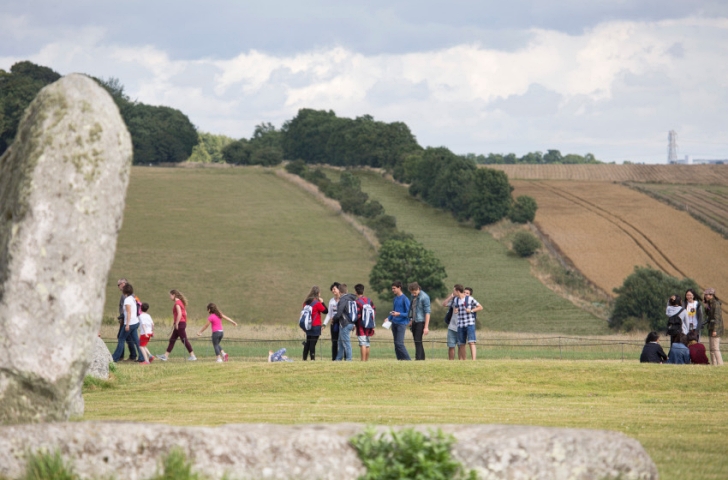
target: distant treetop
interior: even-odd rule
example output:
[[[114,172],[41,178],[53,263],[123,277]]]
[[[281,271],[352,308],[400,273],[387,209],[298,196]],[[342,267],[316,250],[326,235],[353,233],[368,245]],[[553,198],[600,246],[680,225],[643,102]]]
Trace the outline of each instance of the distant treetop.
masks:
[[[583,156],[576,154],[572,154],[562,155],[559,150],[547,150],[546,155],[539,151],[528,153],[519,158],[514,153],[506,154],[499,154],[491,153],[486,156],[481,154],[467,153],[464,157],[472,160],[479,164],[489,165],[514,164],[598,164],[603,163],[595,158],[594,154],[588,153]]]

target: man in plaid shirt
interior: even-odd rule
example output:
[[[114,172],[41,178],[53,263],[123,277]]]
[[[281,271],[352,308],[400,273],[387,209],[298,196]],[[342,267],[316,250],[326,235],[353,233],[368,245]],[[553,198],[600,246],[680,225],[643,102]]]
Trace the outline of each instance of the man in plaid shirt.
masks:
[[[457,315],[458,329],[458,344],[459,360],[466,360],[466,352],[465,347],[466,343],[470,345],[471,356],[472,360],[476,360],[476,340],[475,313],[483,309],[482,305],[470,296],[467,296],[464,291],[464,287],[460,284],[454,285],[453,315]]]

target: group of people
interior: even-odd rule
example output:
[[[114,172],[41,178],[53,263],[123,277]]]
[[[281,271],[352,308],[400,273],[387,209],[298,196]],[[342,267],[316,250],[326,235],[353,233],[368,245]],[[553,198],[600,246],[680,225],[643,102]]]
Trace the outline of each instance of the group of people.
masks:
[[[666,313],[668,320],[667,332],[671,340],[669,354],[665,353],[659,342],[660,335],[655,331],[648,333],[640,359],[640,363],[701,364],[724,365],[720,349],[720,339],[723,334],[722,306],[721,302],[715,294],[715,288],[708,288],[703,293],[703,302],[693,289],[688,289],[682,299],[679,295],[673,295],[669,298]],[[705,326],[708,336],[709,344],[710,360],[708,359],[704,345],[700,343],[700,333]]]
[[[129,348],[128,360],[148,365],[156,358],[166,362],[178,339],[182,341],[189,354],[187,360],[196,362],[197,358],[187,336],[186,328],[187,324],[187,298],[178,290],[174,289],[169,292],[170,299],[173,303],[173,327],[167,348],[164,354],[154,357],[147,348],[148,343],[154,334],[154,321],[148,313],[150,307],[148,303],[143,303],[135,296],[133,286],[124,278],[118,280],[117,285],[122,292],[119,304],[119,331],[117,335],[118,343],[112,357],[114,362],[118,362],[124,359],[125,345]],[[229,357],[220,346],[223,336],[222,320],[224,319],[236,326],[236,322],[222,313],[215,303],[209,303],[207,307],[208,321],[196,335],[200,336],[210,325],[212,333],[211,337],[216,356],[216,362],[227,362]]]
[[[330,324],[332,346],[331,357],[333,361],[352,361],[351,335],[355,330],[362,361],[369,361],[370,338],[375,335],[374,316],[377,310],[372,300],[364,295],[365,287],[361,283],[354,286],[355,293],[349,293],[346,284],[335,282],[329,287],[333,297],[325,305],[319,286],[313,286],[303,303],[299,324],[305,333],[303,360],[315,360],[317,343],[324,329]],[[429,334],[431,315],[430,298],[417,282],[410,283],[407,287],[410,297],[404,294],[402,281],[395,281],[390,285],[394,297],[392,309],[381,326],[392,331],[396,360],[410,361],[411,357],[405,345],[406,330],[410,328],[415,346],[415,360],[426,360],[423,337]],[[447,342],[450,360],[455,359],[455,350],[458,349],[458,359],[466,360],[466,346],[469,346],[472,360],[476,360],[476,326],[477,312],[484,308],[472,296],[473,290],[456,283],[452,292],[443,302],[443,306],[448,307],[446,319],[448,326]]]

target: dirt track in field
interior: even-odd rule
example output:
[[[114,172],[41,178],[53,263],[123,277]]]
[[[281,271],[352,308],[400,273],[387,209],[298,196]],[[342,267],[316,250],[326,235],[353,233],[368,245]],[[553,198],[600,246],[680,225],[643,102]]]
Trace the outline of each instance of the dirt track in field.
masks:
[[[537,225],[563,252],[580,271],[596,284],[608,292],[621,285],[625,277],[631,273],[636,265],[649,265],[677,277],[687,276],[696,280],[702,288],[714,287],[728,297],[728,240],[688,215],[643,194],[621,185],[607,182],[532,181],[510,180],[515,188],[514,196],[529,195],[537,200],[539,207],[536,218]]]

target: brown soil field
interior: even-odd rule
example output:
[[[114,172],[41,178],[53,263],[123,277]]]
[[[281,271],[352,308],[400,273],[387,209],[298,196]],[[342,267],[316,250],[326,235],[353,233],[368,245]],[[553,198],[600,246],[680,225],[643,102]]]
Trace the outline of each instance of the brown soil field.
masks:
[[[715,287],[719,294],[728,295],[728,240],[684,212],[671,207],[646,195],[622,185],[603,181],[587,182],[510,180],[514,187],[514,196],[528,195],[536,199],[539,206],[535,222],[538,227],[586,277],[608,293],[620,285],[636,266],[649,265],[673,276],[694,278],[702,288]]]
[[[598,181],[631,182],[710,185],[728,185],[728,165],[627,165],[596,164],[592,165],[486,165],[485,167],[496,169],[503,171],[512,179],[543,180],[565,180]]]

